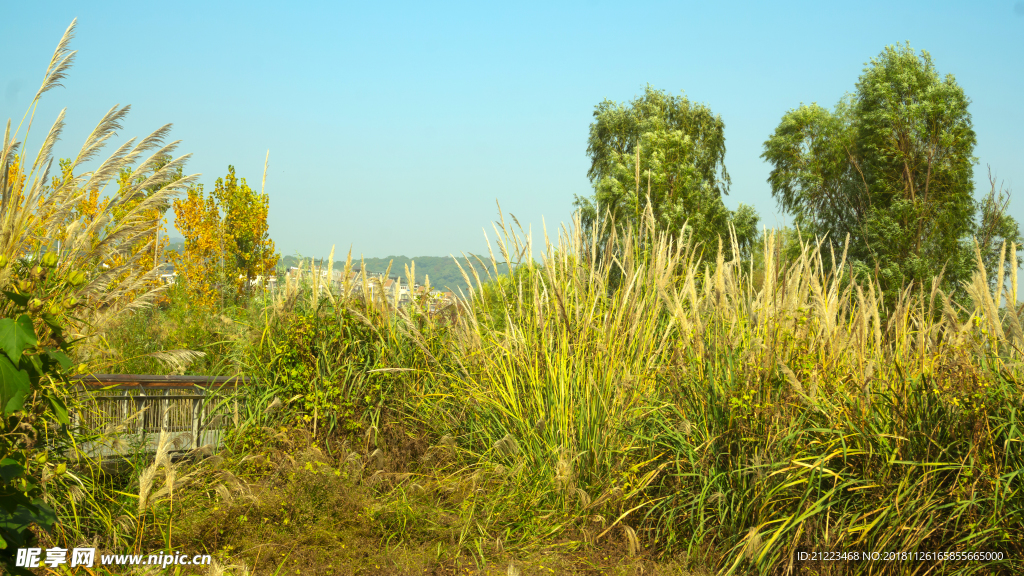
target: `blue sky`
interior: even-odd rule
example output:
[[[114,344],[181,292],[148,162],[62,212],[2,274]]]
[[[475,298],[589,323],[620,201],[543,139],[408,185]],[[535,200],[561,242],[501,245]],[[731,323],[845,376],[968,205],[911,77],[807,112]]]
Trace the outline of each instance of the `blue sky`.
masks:
[[[114,104],[132,104],[133,111],[120,137],[141,136],[170,121],[183,152],[194,153],[187,172],[200,172],[208,190],[229,164],[258,188],[267,149],[271,150],[267,189],[271,199],[270,230],[282,254],[326,255],[332,244],[370,257],[436,255],[484,250],[483,231],[497,215],[495,200],[540,235],[542,217],[550,232],[571,218],[573,194],[588,195],[586,140],[594,106],[604,99],[628,101],[651,85],[707,104],[726,121],[727,167],[734,181],[726,205],[753,204],[768,227],[786,223],[765,182],[770,168],[759,157],[764,143],[786,110],[811,101],[830,107],[853,87],[866,62],[887,45],[905,41],[932,54],[940,74],[953,73],[968,95],[978,138],[976,180],[987,190],[986,165],[1017,194],[1010,212],[1024,221],[1024,2],[920,2],[628,3],[591,0],[582,2],[494,3],[131,2],[4,2],[0,24],[0,118],[20,120],[65,27],[77,16],[77,62],[63,88],[47,93],[37,115],[33,149],[62,106],[67,108],[67,130],[57,154],[72,155],[104,112]]]

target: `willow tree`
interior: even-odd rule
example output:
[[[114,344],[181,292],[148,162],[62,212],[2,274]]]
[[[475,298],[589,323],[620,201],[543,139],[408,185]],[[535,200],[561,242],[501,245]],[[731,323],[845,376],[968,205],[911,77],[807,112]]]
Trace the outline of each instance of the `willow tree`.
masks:
[[[999,263],[991,254],[1005,241],[1021,243],[1017,222],[1006,214],[1007,197],[994,189],[980,202],[974,197],[975,134],[968,108],[970,101],[952,75],[940,77],[928,52],[916,53],[908,44],[888,47],[863,70],[854,93],[846,96],[831,111],[811,103],[786,112],[772,136],[765,143],[763,156],[773,167],[768,180],[775,198],[805,233],[827,237],[839,245],[849,238],[851,264],[861,277],[872,278],[891,299],[900,288],[912,283],[929,286],[933,277],[942,274],[945,291],[962,296],[962,287],[976,268],[973,237],[978,236],[990,279]]]
[[[752,207],[741,204],[738,210],[732,212],[723,203],[722,196],[728,194],[730,179],[724,164],[725,152],[724,122],[705,105],[690,102],[684,95],[674,96],[648,86],[643,95],[627,104],[605,100],[596,106],[586,151],[592,162],[587,175],[595,190],[591,198],[576,197],[575,205],[580,210],[583,226],[593,228],[601,217],[609,217],[620,227],[638,225],[645,211],[649,210],[659,228],[677,234],[686,233],[696,240],[716,247],[719,236],[728,243],[731,224],[742,247],[747,247],[755,237],[758,218]]]

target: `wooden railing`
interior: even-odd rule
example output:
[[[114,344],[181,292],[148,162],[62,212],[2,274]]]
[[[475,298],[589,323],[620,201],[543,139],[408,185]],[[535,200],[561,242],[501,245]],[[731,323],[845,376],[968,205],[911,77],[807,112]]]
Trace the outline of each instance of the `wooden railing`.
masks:
[[[80,384],[90,394],[83,410],[74,413],[75,425],[103,433],[105,440],[83,448],[94,456],[114,456],[132,450],[154,451],[161,434],[169,434],[175,452],[208,446],[215,452],[223,440],[225,432],[237,423],[238,415],[237,393],[239,388],[254,383],[244,377],[182,376],[115,374],[72,375],[71,380]]]

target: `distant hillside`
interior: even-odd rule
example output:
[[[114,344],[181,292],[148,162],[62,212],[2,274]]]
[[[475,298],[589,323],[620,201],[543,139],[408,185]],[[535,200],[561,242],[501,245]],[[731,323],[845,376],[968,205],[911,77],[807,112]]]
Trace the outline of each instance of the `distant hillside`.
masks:
[[[423,256],[411,258],[403,256],[390,256],[386,258],[364,258],[367,273],[384,273],[391,262],[390,276],[405,277],[405,266],[415,262],[415,281],[422,284],[425,276],[429,275],[431,285],[440,289],[449,289],[458,294],[460,289],[464,292],[468,292],[468,288],[457,265],[452,257]],[[480,257],[486,266],[482,268],[480,262],[474,257],[470,257],[482,280],[486,280],[486,270],[491,267],[489,257]],[[278,264],[281,271],[299,264],[299,256],[283,256]],[[466,258],[459,257],[458,261],[472,278],[472,274]],[[335,261],[335,269],[344,268],[345,261]],[[360,262],[354,257],[353,268],[359,268]],[[506,272],[506,268],[499,263],[499,272]],[[305,266],[309,266],[309,258],[302,258]],[[320,265],[320,260],[315,260],[316,265]]]

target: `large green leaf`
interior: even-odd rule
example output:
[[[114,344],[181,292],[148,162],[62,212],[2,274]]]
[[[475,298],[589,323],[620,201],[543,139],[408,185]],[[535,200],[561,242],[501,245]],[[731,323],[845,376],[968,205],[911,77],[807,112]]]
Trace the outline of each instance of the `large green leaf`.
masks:
[[[35,346],[38,341],[30,318],[24,314],[13,320],[8,318],[0,319],[0,347],[7,355],[14,364],[18,363],[25,348]]]
[[[70,421],[66,404],[59,397],[52,395],[47,395],[46,397],[50,404],[59,423],[66,425],[70,425]]]
[[[51,359],[59,363],[62,369],[66,371],[72,366],[72,361],[67,355],[60,351],[56,350],[51,350],[47,352],[47,353]]]
[[[20,306],[25,307],[29,301],[29,297],[26,295],[8,291],[3,291],[3,294],[10,300]]]
[[[23,406],[25,398],[31,390],[31,386],[28,374],[25,370],[18,370],[6,356],[0,356],[0,406],[5,414],[10,414],[18,410]]]
[[[25,469],[20,462],[12,458],[4,458],[0,463],[0,477],[5,483],[9,483],[24,474]]]
[[[36,538],[30,528],[33,523],[46,530],[50,529],[57,520],[56,515],[52,508],[40,499],[29,499],[19,494],[9,499],[18,503],[11,510],[6,507],[0,507],[0,533],[9,545],[15,544],[15,548],[26,546]]]

